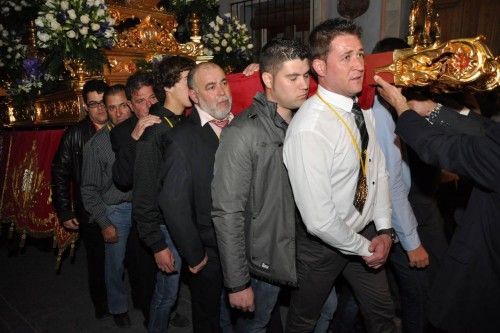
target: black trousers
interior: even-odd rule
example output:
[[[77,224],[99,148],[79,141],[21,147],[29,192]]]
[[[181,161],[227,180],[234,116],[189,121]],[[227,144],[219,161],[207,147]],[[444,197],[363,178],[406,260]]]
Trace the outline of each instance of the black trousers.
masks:
[[[86,251],[87,258],[88,280],[90,295],[96,314],[103,314],[107,312],[107,295],[105,281],[105,272],[104,274],[105,260],[104,240],[101,233],[101,229],[97,223],[88,223],[79,219],[80,223],[79,227],[80,231],[80,236]]]
[[[131,287],[132,300],[135,307],[140,309],[146,321],[148,321],[152,296],[154,291],[157,267],[154,257],[150,249],[140,240],[137,228],[135,223],[132,224],[127,243],[125,263],[129,274],[129,279]]]
[[[297,231],[297,260],[298,288],[292,290],[287,322],[286,332],[292,333],[299,332],[312,332],[319,317],[324,303],[331,290],[336,278],[341,274],[353,288],[355,296],[359,302],[361,311],[365,321],[368,332],[395,332],[394,319],[395,315],[394,306],[390,293],[385,269],[373,270],[368,268],[360,257],[354,256],[347,256],[330,247],[314,236],[308,234],[302,224]],[[375,234],[375,228],[372,223],[361,233],[370,240]]]
[[[223,278],[220,261],[216,249],[206,248],[208,259],[207,265],[197,274],[193,274],[189,273],[190,276],[188,281],[191,293],[193,332],[208,333],[221,332],[220,321],[221,296],[223,289]]]

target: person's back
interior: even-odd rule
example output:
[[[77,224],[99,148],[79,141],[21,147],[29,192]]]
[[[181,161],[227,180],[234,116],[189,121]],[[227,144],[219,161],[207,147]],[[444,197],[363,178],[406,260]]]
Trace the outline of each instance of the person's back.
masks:
[[[498,281],[498,273],[500,266],[497,255],[500,249],[500,205],[500,174],[497,169],[500,164],[500,125],[487,125],[483,135],[469,134],[467,126],[459,126],[460,122],[456,123],[453,134],[439,122],[431,122],[437,116],[440,110],[430,109],[420,109],[418,104],[414,101],[407,102],[398,90],[376,75],[375,80],[380,86],[379,92],[395,109],[399,116],[396,132],[404,141],[412,147],[425,162],[451,171],[469,178],[475,185],[464,216],[460,219],[432,288],[428,314],[432,324],[441,329],[452,332],[466,332],[477,331],[486,332],[495,331],[500,325],[500,318],[497,313],[500,306],[499,298],[490,296],[500,294],[500,285]]]

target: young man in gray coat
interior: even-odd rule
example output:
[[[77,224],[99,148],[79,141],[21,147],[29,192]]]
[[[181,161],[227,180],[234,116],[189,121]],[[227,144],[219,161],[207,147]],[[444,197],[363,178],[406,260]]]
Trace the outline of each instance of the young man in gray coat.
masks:
[[[222,133],[219,148],[216,154],[212,186],[213,218],[224,276],[224,284],[228,292],[229,303],[234,308],[252,313],[241,322],[244,331],[260,332],[265,330],[276,302],[281,285],[295,285],[297,280],[295,266],[295,234],[296,212],[292,191],[282,157],[282,148],[287,128],[295,110],[307,99],[309,85],[309,51],[303,44],[297,41],[277,39],[268,43],[262,50],[260,64],[261,76],[266,92],[255,95],[252,105],[235,119]]]

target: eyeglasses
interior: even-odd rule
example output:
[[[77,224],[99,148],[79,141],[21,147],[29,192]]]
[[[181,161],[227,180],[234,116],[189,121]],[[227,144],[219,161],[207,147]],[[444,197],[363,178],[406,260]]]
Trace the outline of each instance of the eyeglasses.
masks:
[[[123,110],[128,109],[128,105],[126,103],[122,103],[118,105],[111,105],[107,106],[107,110],[111,112],[113,112],[119,109]]]
[[[102,99],[101,101],[97,102],[99,101],[94,101],[87,103],[87,107],[93,109],[100,107],[104,107],[105,105]]]

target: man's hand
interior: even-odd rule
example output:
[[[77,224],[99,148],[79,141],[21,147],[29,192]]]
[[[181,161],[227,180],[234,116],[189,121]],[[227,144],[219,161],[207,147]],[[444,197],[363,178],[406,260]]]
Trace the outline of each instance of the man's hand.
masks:
[[[387,259],[390,249],[392,245],[392,241],[389,235],[383,234],[373,238],[369,247],[368,250],[373,253],[371,256],[366,257],[362,257],[370,268],[377,269],[384,265]]]
[[[72,218],[72,219],[67,220],[63,222],[63,226],[68,229],[73,230],[78,230],[79,228],[79,223],[76,218]]]
[[[255,72],[259,70],[259,64],[257,63],[251,63],[243,70],[242,74],[244,74],[246,76],[250,76]]]
[[[131,134],[132,138],[137,141],[142,135],[145,129],[148,127],[161,122],[161,119],[157,116],[151,114],[139,119],[132,133]]]
[[[247,311],[252,312],[255,310],[254,296],[253,289],[249,287],[245,289],[238,292],[228,294],[231,307],[238,309],[245,312]]]
[[[193,267],[189,266],[189,269],[191,273],[196,274],[202,270],[207,264],[208,260],[207,254],[206,253],[203,259],[200,263]]]
[[[423,268],[429,265],[429,257],[427,252],[425,248],[421,245],[414,250],[408,251],[407,250],[407,254],[409,259],[409,263],[410,267]]]
[[[398,88],[390,84],[377,75],[374,75],[374,81],[380,86],[377,89],[379,93],[387,103],[389,103],[397,112],[398,116],[402,114],[402,113],[410,108],[405,97],[401,94],[401,88]]]
[[[154,254],[155,260],[158,267],[161,271],[168,273],[172,273],[176,271],[175,264],[175,258],[171,250],[167,248],[166,248]]]
[[[117,231],[114,225],[111,225],[101,230],[104,240],[104,242],[109,243],[114,243],[118,242],[118,236]]]
[[[420,116],[425,117],[429,116],[432,111],[437,105],[437,103],[429,99],[425,100],[411,100],[407,102],[408,106],[413,110],[419,114]]]

